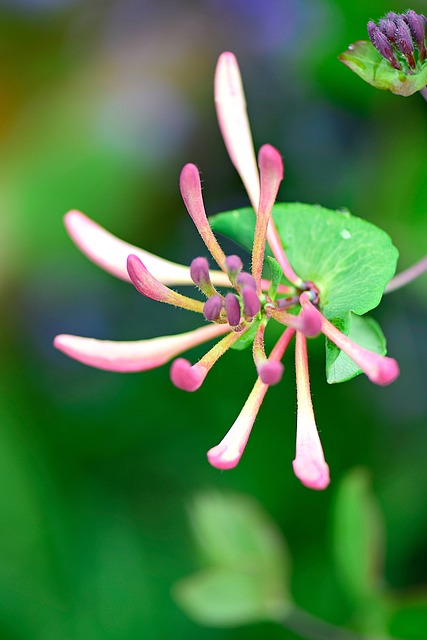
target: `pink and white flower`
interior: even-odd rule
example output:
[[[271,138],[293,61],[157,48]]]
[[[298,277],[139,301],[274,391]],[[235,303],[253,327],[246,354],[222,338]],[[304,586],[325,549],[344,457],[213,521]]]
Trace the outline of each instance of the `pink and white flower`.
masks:
[[[355,344],[328,321],[317,308],[317,290],[313,283],[306,283],[293,271],[276,229],[271,214],[284,173],[283,161],[279,152],[270,145],[262,146],[256,159],[246,109],[241,77],[235,56],[227,51],[220,56],[215,76],[215,100],[219,123],[229,155],[244,184],[256,215],[256,223],[252,253],[252,273],[245,273],[239,256],[226,256],[211,229],[204,206],[199,171],[194,164],[185,164],[180,177],[181,193],[188,212],[219,269],[210,270],[205,258],[195,258],[189,267],[173,263],[118,239],[78,211],[71,211],[65,215],[65,226],[72,239],[88,258],[116,277],[132,282],[136,289],[144,296],[201,314],[203,326],[187,333],[131,342],[102,341],[78,336],[58,335],[53,344],[69,356],[85,364],[107,370],[123,372],[148,370],[162,365],[193,347],[212,340],[219,339],[196,364],[180,357],[173,361],[170,372],[173,385],[192,393],[201,386],[213,365],[256,322],[257,328],[253,346],[253,356],[258,377],[254,387],[236,421],[220,443],[207,452],[209,463],[220,469],[230,469],[238,464],[268,387],[280,382],[284,369],[281,361],[292,339],[296,334],[296,372],[298,407],[296,457],[293,463],[294,472],[303,484],[314,489],[325,489],[329,483],[329,475],[314,417],[310,394],[306,338],[322,332],[354,360],[373,382],[382,385],[391,383],[399,373],[397,363],[392,359],[372,353]],[[261,278],[267,241],[290,286],[279,285],[277,300],[268,297],[270,283]],[[266,354],[264,339],[265,327],[271,320],[286,326],[270,354]],[[206,301],[182,295],[170,287],[195,283]],[[298,306],[299,314],[289,313],[289,308]]]

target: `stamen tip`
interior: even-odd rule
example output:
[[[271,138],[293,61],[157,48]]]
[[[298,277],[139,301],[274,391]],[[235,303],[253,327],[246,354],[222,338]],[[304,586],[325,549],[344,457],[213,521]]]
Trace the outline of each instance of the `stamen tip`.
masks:
[[[306,308],[301,312],[302,330],[304,334],[308,337],[313,337],[317,336],[320,332],[322,327],[322,320],[320,316],[315,309],[310,308]]]
[[[193,392],[200,388],[204,380],[206,374],[201,369],[201,367],[196,365],[192,366],[190,362],[183,358],[178,358],[172,363],[170,371],[170,377],[173,384],[178,388],[186,391]]]
[[[399,376],[400,370],[397,361],[393,358],[381,356],[378,355],[378,363],[376,367],[371,374],[368,374],[368,376],[372,382],[382,386],[386,386],[392,383]]]
[[[209,463],[216,468],[223,470],[227,470],[236,467],[240,460],[242,453],[235,448],[229,447],[224,444],[220,444],[208,450],[207,455]]]
[[[323,490],[329,485],[330,481],[329,467],[326,462],[314,459],[304,456],[298,456],[292,463],[294,472],[303,485],[314,490]]]
[[[284,369],[284,365],[280,362],[275,361],[269,362],[267,361],[259,367],[258,373],[263,383],[270,385],[274,385],[279,383],[283,375]]]

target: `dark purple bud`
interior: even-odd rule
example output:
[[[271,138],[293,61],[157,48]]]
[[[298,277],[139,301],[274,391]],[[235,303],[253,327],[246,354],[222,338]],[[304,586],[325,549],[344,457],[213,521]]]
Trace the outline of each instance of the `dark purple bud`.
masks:
[[[399,49],[405,56],[411,68],[414,68],[416,64],[413,54],[414,52],[414,45],[412,40],[411,33],[409,27],[403,19],[404,18],[400,18],[397,25],[397,30],[396,34],[397,40],[397,46]]]
[[[203,257],[197,257],[191,262],[190,269],[190,275],[194,283],[199,286],[210,283],[209,266],[207,260]]]
[[[204,305],[203,312],[204,315],[207,320],[212,321],[216,320],[219,316],[221,312],[223,304],[222,298],[218,295],[214,295],[207,300]]]
[[[232,293],[228,293],[225,298],[225,308],[229,325],[232,327],[236,327],[239,325],[241,313],[240,308],[240,304],[238,298]]]
[[[419,50],[420,54],[420,60],[422,61],[426,58],[425,35],[425,25],[423,20],[423,16],[419,15],[413,10],[408,10],[406,16],[407,14],[408,25],[413,38]]]
[[[237,283],[243,286],[247,286],[252,288],[252,289],[256,290],[256,284],[255,280],[252,275],[246,272],[240,272],[237,278]]]
[[[400,15],[396,14],[397,13],[391,11],[386,14],[385,18],[393,21],[397,24],[398,21],[400,17]]]
[[[367,26],[369,38],[374,46],[385,59],[396,69],[400,70],[401,68],[400,64],[395,56],[393,48],[391,44],[385,35],[380,30],[373,21],[369,21]]]
[[[375,24],[376,23],[372,20],[368,22],[367,27],[368,34],[371,41],[374,46],[375,46],[375,34],[379,31],[379,27]]]
[[[226,257],[225,264],[227,269],[230,274],[235,275],[241,271],[243,267],[243,265],[242,261],[239,256],[235,255],[231,255]]]
[[[245,316],[249,318],[252,318],[257,315],[260,310],[260,301],[256,292],[252,287],[244,286],[242,291],[243,303],[243,308]]]
[[[385,35],[390,42],[394,43],[396,40],[396,25],[394,21],[389,19],[384,18],[379,20],[379,28],[381,32]]]
[[[275,361],[269,362],[268,361],[259,367],[258,373],[263,383],[270,385],[274,385],[279,383],[282,377],[284,370],[284,365],[280,362]]]

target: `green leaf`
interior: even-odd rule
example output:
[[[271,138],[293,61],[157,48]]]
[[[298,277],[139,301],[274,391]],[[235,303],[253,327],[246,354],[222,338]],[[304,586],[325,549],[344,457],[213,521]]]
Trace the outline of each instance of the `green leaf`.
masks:
[[[341,318],[351,311],[361,316],[378,305],[386,285],[395,272],[398,253],[387,234],[372,224],[348,213],[300,203],[288,203],[274,205],[273,215],[281,240],[293,269],[304,280],[312,280],[320,289],[320,307],[327,318]],[[255,224],[253,209],[247,208],[219,214],[210,218],[213,229],[226,235],[247,248],[251,249]]]
[[[174,586],[173,593],[175,600],[188,616],[200,624],[215,627],[230,627],[271,620],[277,621],[278,617],[285,618],[288,608],[274,592],[269,593],[269,585],[262,573],[220,568],[206,570],[181,581]]]
[[[249,497],[237,494],[203,493],[195,499],[190,510],[190,521],[196,544],[206,565],[228,567],[257,565],[263,567],[267,572],[273,569],[280,572],[287,583],[288,556],[285,542],[273,521],[257,502]]]
[[[270,286],[268,292],[268,296],[273,302],[276,298],[277,292],[278,287],[281,282],[283,277],[283,273],[282,269],[277,261],[272,256],[267,256],[267,260],[270,268]]]
[[[232,349],[239,350],[243,350],[247,348],[252,345],[254,339],[259,325],[261,320],[254,318],[250,327],[242,335],[231,347]]]
[[[190,617],[203,624],[214,626],[236,625],[259,621],[283,619],[291,605],[289,590],[289,564],[286,544],[274,523],[257,502],[245,496],[236,495],[202,494],[195,501],[190,512],[190,522],[203,567],[200,572],[177,583],[174,588],[174,595],[178,603]]]
[[[359,316],[350,312],[346,318],[342,319],[333,320],[333,324],[347,335],[355,342],[359,345],[381,355],[385,355],[387,351],[386,346],[386,339],[378,323],[372,318]],[[326,373],[328,384],[343,382],[349,380],[362,372],[354,362],[332,342],[326,339]]]
[[[418,63],[414,73],[407,76],[405,72],[394,69],[386,59],[382,57],[375,47],[369,41],[359,41],[350,45],[348,49],[338,57],[341,61],[364,80],[376,88],[384,90],[390,90],[392,93],[403,96],[410,96],[427,85],[427,60],[423,64]]]
[[[383,580],[383,559],[385,542],[383,516],[375,497],[371,491],[368,473],[362,469],[355,469],[346,476],[339,487],[334,508],[333,521],[333,547],[338,575],[347,594],[354,603],[362,608],[376,600],[382,591],[381,587]]]
[[[427,622],[427,593],[422,593],[417,596],[406,596],[406,600],[397,606],[390,621],[389,628],[391,635],[408,640],[425,640],[426,636]]]

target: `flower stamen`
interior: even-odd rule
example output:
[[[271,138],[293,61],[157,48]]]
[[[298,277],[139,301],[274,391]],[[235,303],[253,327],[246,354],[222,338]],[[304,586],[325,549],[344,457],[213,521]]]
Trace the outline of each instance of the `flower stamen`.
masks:
[[[172,364],[170,371],[171,382],[178,388],[191,392],[196,391],[202,384],[208,373],[221,356],[224,354],[241,335],[235,332],[230,332],[216,344],[194,365],[184,358],[178,358]]]

